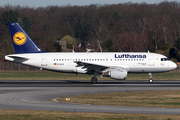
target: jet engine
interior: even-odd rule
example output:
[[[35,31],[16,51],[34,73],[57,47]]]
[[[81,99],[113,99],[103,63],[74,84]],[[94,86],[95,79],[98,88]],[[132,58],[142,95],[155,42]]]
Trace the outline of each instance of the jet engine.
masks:
[[[110,76],[112,80],[113,79],[122,80],[127,78],[127,70],[123,68],[117,68],[115,69],[111,69],[105,72],[102,72],[102,75],[105,76]]]

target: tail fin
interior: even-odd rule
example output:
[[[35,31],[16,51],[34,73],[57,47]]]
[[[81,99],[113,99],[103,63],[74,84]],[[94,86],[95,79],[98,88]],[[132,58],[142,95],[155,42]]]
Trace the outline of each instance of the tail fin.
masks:
[[[14,48],[16,54],[25,53],[37,53],[44,52],[37,47],[37,46],[26,33],[21,27],[18,23],[8,23],[9,28],[11,35],[12,40]]]

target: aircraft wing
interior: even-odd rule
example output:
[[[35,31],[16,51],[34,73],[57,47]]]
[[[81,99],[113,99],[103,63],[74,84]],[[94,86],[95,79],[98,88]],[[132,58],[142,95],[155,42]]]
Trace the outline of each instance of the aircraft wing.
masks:
[[[110,67],[109,65],[105,65],[101,64],[88,62],[78,61],[73,61],[78,64],[77,65],[76,67],[84,66],[82,67],[84,68],[88,68],[88,70],[94,70],[98,72],[102,71]]]
[[[84,68],[88,68],[88,70],[93,70],[99,72],[100,72],[107,69],[112,69],[125,68],[128,72],[130,70],[129,66],[125,65],[120,65],[116,66],[116,65],[111,66],[98,63],[87,62],[81,61],[73,61],[78,64],[77,65],[76,67],[84,66],[82,67]]]

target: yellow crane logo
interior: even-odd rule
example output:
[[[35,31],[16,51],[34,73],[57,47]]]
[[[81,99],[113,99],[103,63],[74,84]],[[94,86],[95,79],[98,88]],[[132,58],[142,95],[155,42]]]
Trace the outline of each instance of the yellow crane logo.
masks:
[[[16,32],[13,37],[13,40],[16,45],[23,45],[26,41],[27,39],[26,35],[22,32]]]

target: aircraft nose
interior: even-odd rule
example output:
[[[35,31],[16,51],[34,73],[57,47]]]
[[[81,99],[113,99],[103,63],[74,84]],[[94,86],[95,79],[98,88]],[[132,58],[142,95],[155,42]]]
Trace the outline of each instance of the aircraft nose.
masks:
[[[177,68],[177,64],[173,62],[171,64],[172,69],[176,69]]]

